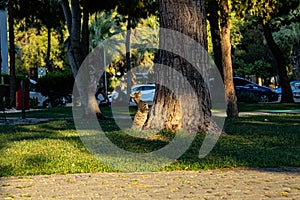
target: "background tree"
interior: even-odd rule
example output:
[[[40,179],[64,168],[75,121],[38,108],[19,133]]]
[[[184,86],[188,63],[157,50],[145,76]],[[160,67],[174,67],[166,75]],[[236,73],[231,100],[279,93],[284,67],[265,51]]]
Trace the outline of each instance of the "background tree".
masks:
[[[54,30],[62,34],[63,31],[65,27],[64,24],[64,17],[63,12],[58,0],[43,0],[41,1],[42,5],[41,9],[37,9],[38,11],[37,16],[41,21],[41,22],[47,29],[47,52],[45,58],[49,71],[53,71],[55,66],[52,60],[51,59],[51,35],[52,29],[54,32]]]
[[[65,27],[63,18],[64,18],[61,6],[60,7],[59,1],[55,0],[33,0],[29,2],[24,0],[19,0],[15,7],[16,19],[20,24],[19,26],[19,30],[25,31],[31,28],[35,28],[39,31],[45,27],[47,30],[47,39],[45,44],[47,44],[47,49],[46,53],[43,58],[47,65],[49,71],[53,71],[54,67],[55,67],[53,62],[51,59],[51,32],[54,30],[62,35]]]
[[[47,1],[45,0],[41,1],[35,0],[31,1],[17,0],[9,0],[7,1],[1,1],[1,3],[7,3],[8,13],[9,34],[10,48],[10,92],[11,106],[13,106],[15,99],[16,79],[15,81],[16,65],[15,46],[14,42],[15,38],[14,32],[15,26],[15,21],[20,22],[24,19],[25,23],[23,29],[35,26],[38,30],[44,25],[55,27],[63,27],[57,23],[61,22],[61,14],[59,18],[55,18],[57,13],[61,13],[59,11],[55,13],[55,11],[60,9],[50,9],[58,5],[52,5],[55,1]],[[50,31],[49,29],[48,44],[48,58],[50,58],[50,51],[51,47],[50,42]],[[52,3],[51,5],[48,3]],[[50,22],[48,21],[53,20]]]
[[[116,1],[117,7],[117,12],[125,17],[127,24],[126,31],[127,29],[126,38],[126,60],[127,82],[127,94],[131,94],[132,79],[132,75],[130,71],[131,67],[131,58],[130,45],[131,29],[135,28],[140,20],[146,18],[155,12],[156,2],[157,1],[147,0],[124,0],[122,1]]]
[[[186,52],[183,48],[185,41],[172,41],[170,37],[167,37],[160,32],[160,38],[159,49],[155,61],[156,64],[163,64],[177,71],[189,81],[197,95],[197,98],[192,98],[191,91],[186,88],[182,88],[180,81],[174,82],[173,88],[178,89],[179,96],[176,97],[173,92],[166,87],[158,83],[155,95],[154,105],[151,111],[148,125],[150,128],[159,130],[164,129],[175,131],[181,128],[189,132],[207,132],[211,119],[211,104],[207,86],[205,83],[204,77],[197,72],[190,63],[187,62],[184,58],[169,52],[163,50],[168,44],[166,43],[170,42],[175,45],[177,49],[192,56],[199,56],[198,52]],[[185,0],[181,1],[169,0],[159,0],[159,12],[160,26],[167,29],[178,31],[192,38],[207,50],[207,42],[205,12],[204,1],[200,0],[195,1]],[[156,71],[158,79],[162,78],[170,80],[174,78],[171,74],[167,74],[164,70]],[[206,64],[202,69],[205,72],[209,71]],[[190,55],[194,53],[198,55]]]
[[[285,59],[287,60],[291,67],[293,72],[294,78],[295,79],[300,80],[300,24],[300,6],[296,7],[298,8],[293,9],[286,15],[281,16],[276,18],[272,21],[272,26],[274,31],[273,33],[274,39],[276,43],[284,54]]]
[[[102,11],[96,14],[91,22],[89,27],[90,31],[90,50],[100,45],[105,47],[107,60],[112,58],[112,52],[119,52],[119,56],[113,58],[114,61],[107,66],[106,71],[108,83],[108,90],[113,91],[116,85],[120,85],[122,89],[127,85],[124,79],[126,72],[126,59],[124,55],[124,51],[121,44],[126,40],[126,29],[127,25],[126,20],[123,20],[124,16],[117,13],[115,9],[110,11]],[[137,29],[149,28],[147,32],[143,31],[139,32],[138,37],[146,38],[148,39],[140,42],[137,46],[135,43],[131,44],[131,60],[132,66],[138,66],[138,68],[133,68],[131,71],[133,84],[150,82],[147,80],[137,80],[135,74],[138,73],[146,73],[153,74],[153,62],[155,50],[150,48],[140,48],[141,45],[154,44],[158,44],[158,18],[153,15],[141,20],[136,24]],[[135,34],[133,34],[131,38],[135,41]],[[103,79],[101,79],[101,87],[102,85]]]
[[[220,4],[218,0],[207,0],[209,1],[205,1],[205,2],[207,17],[208,20],[210,25],[210,32],[212,40],[213,52],[212,52],[214,60],[215,63],[220,73],[222,78],[224,77],[223,74],[222,57],[221,40],[220,21],[220,17],[219,13],[220,9]]]
[[[14,25],[14,1],[12,0],[8,0],[8,17],[9,35],[9,47],[10,65],[10,106],[13,106],[15,102],[16,84],[15,64],[15,44]]]
[[[61,36],[59,33],[52,31],[51,36],[51,45],[50,54],[48,49],[49,45],[48,40],[49,40],[48,29],[43,26],[39,30],[35,28],[26,28],[26,31],[20,27],[22,26],[20,22],[17,22],[15,28],[15,46],[18,48],[16,56],[16,74],[29,74],[31,68],[46,67],[51,71],[50,67],[54,69],[61,69],[68,68],[67,64],[65,61],[65,53],[63,44],[61,44]],[[50,55],[49,60],[51,60],[51,65],[49,68],[49,62],[47,63],[45,58]]]
[[[239,20],[235,27],[238,27],[239,34],[243,36],[238,42],[233,49],[233,67],[235,76],[247,77],[247,78],[255,76],[256,80],[259,84],[268,84],[269,77],[277,76],[276,63],[275,59],[266,42],[262,28],[255,17],[247,16],[243,19]],[[262,81],[259,81],[261,77]]]
[[[265,38],[270,49],[275,58],[277,63],[277,67],[280,81],[280,84],[282,88],[282,95],[281,102],[293,102],[293,97],[292,92],[287,74],[286,64],[286,60],[284,58],[283,54],[273,38],[271,26],[271,22],[275,17],[280,16],[287,14],[290,10],[299,6],[299,0],[286,1],[282,2],[277,0],[256,0],[251,2],[247,1],[235,1],[234,6],[238,13],[245,16],[245,13],[250,13],[255,16],[258,17],[259,21],[262,26]]]
[[[221,12],[220,16],[221,36],[222,34],[221,41],[222,57],[222,61],[224,80],[225,92],[227,103],[227,110],[226,110],[228,118],[237,118],[238,116],[237,98],[236,98],[234,86],[233,81],[233,74],[232,65],[231,54],[230,33],[230,29],[229,8],[228,1],[226,0],[221,0],[220,2],[220,6]]]
[[[215,63],[218,68],[222,78],[223,78],[224,83],[227,102],[227,117],[234,118],[238,117],[237,99],[236,98],[233,81],[233,73],[231,55],[230,29],[230,13],[228,4],[227,0],[210,0],[206,2],[207,16],[208,20],[210,24],[210,31],[212,39],[213,49],[213,55]]]
[[[108,11],[104,10],[95,14],[94,19],[89,26],[90,38],[90,51],[98,46],[104,47],[102,49],[102,54],[103,58],[112,57],[111,52],[119,51],[122,55],[120,44],[122,44],[122,37],[111,37],[124,31],[123,27],[119,26],[118,22],[121,18],[115,10]],[[99,87],[105,86],[105,92],[107,93],[109,87],[108,82],[107,69],[111,69],[106,67],[107,64],[105,63],[106,59],[105,58],[103,63],[104,71],[104,76],[101,77],[99,83],[100,81]],[[107,39],[109,39],[109,44],[107,43]],[[121,74],[124,75],[124,72]]]
[[[61,0],[61,5],[63,9],[68,31],[70,36],[66,41],[67,54],[74,78],[76,77],[79,69],[88,52],[89,46],[89,41],[88,21],[90,12],[96,12],[101,10],[114,8],[114,2],[111,1],[103,3],[102,1],[95,2],[91,0],[71,0],[70,5],[68,0]],[[95,113],[100,114],[101,113],[96,101],[95,97],[96,83],[95,79],[95,83],[88,86],[88,88],[78,85],[81,82],[76,82],[77,89],[80,95],[82,103],[84,107],[84,115],[88,116]],[[101,63],[103,63],[102,58],[99,58]]]

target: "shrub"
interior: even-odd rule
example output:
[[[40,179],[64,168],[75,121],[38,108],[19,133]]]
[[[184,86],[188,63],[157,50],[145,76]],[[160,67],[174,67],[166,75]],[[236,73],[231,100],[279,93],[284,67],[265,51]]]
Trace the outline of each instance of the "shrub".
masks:
[[[37,108],[39,103],[38,98],[36,97],[30,98],[30,102],[29,100],[30,104],[30,108]]]
[[[72,73],[69,69],[68,71],[56,72],[49,73],[46,75],[42,77],[37,80],[36,90],[37,92],[41,92],[42,95],[47,96],[48,96],[52,104],[55,100],[61,97],[67,96],[72,93],[73,88],[74,80]]]

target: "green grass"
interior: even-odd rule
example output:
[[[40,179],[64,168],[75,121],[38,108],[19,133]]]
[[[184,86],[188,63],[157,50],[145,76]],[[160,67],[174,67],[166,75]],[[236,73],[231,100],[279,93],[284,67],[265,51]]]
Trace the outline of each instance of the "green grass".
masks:
[[[71,118],[72,116],[72,107],[56,107],[54,108],[46,109],[44,108],[36,110],[27,110],[25,116],[26,114],[26,118]],[[22,114],[20,110],[18,113],[6,113],[6,116],[9,117],[22,117]],[[3,115],[2,110],[0,113],[0,117],[4,116]]]
[[[269,104],[262,103],[254,104],[240,103],[238,104],[239,112],[246,112],[268,110],[272,111],[273,110],[299,110],[300,108],[300,103],[282,103],[284,104],[278,103],[267,103]]]
[[[221,136],[214,148],[207,157],[200,159],[198,157],[199,150],[205,135],[200,134],[196,137],[189,149],[185,154],[168,166],[159,170],[163,171],[182,170],[193,170],[227,168],[250,167],[300,167],[300,114],[275,114],[274,115],[256,116],[246,116],[233,120],[226,120],[224,129],[226,133]],[[80,139],[72,121],[72,112],[70,108],[54,108],[49,110],[34,112],[28,112],[26,116],[37,117],[62,117],[67,119],[32,125],[0,126],[0,176],[15,176],[47,174],[85,173],[90,172],[109,172],[116,171],[103,164],[87,151]],[[106,132],[107,137],[114,143],[127,151],[143,153],[159,149],[167,144],[175,135],[168,132],[161,132],[153,139],[137,138],[130,135],[125,131],[120,131],[113,120],[100,121],[101,125]],[[243,110],[249,111],[251,105]],[[109,109],[104,111],[109,113]]]
[[[270,111],[275,110],[300,110],[300,103],[292,103],[286,104],[276,103],[264,104],[262,103],[256,104],[239,103],[238,108],[240,112],[265,111],[270,110]],[[72,118],[72,108],[70,107],[56,107],[58,108],[45,109],[34,111],[36,110],[30,111],[26,111],[26,117],[29,118]],[[108,117],[112,117],[113,115],[114,114],[125,114],[129,112],[130,115],[134,115],[135,111],[136,111],[136,107],[124,108],[115,108],[115,111],[113,114],[112,111],[109,107],[101,107],[101,110],[104,115]],[[5,114],[9,117],[22,117],[21,113],[13,113],[11,114]],[[2,117],[2,112],[0,112],[0,117]]]
[[[178,162],[166,168],[171,170],[178,169],[189,169],[193,170],[202,169],[228,168],[243,167],[298,167],[300,166],[300,115],[284,114],[279,115],[245,116],[235,120],[226,120],[225,127],[226,134],[221,136],[212,152],[205,158],[201,160],[197,159],[194,155],[198,152],[199,144],[201,145],[202,138],[200,135],[190,149]]]
[[[72,118],[72,107],[54,107],[56,108],[45,109],[29,110],[26,111],[26,118]],[[113,112],[109,107],[101,107],[100,109],[103,114],[107,117],[112,117],[114,113],[115,114],[119,114],[122,115],[129,113],[130,115],[134,115],[136,111],[137,107],[116,107]],[[15,113],[6,113],[7,118],[8,117],[22,117],[22,114],[20,110],[19,112]],[[4,116],[3,115],[2,111],[0,111],[0,117]]]
[[[86,149],[81,142],[75,129],[72,121],[64,120],[59,121],[55,121],[33,125],[17,126],[0,126],[0,148],[1,146],[0,153],[0,176],[9,176],[13,175],[18,176],[25,175],[48,174],[59,174],[85,172],[110,171],[107,167],[98,162]]]

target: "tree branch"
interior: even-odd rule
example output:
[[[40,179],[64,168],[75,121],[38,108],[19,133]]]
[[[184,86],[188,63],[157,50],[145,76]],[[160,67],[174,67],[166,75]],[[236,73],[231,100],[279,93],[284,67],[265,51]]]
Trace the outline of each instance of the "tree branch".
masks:
[[[72,20],[72,16],[68,0],[61,0],[61,6],[62,6],[66,21],[66,22],[70,36],[71,34]]]

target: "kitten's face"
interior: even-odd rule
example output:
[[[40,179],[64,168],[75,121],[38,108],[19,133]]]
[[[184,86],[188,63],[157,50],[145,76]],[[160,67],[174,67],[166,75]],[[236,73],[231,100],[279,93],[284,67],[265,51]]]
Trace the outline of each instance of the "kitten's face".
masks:
[[[129,94],[131,95],[129,96],[135,100],[140,100],[140,98],[142,94],[141,92],[137,92],[133,94]]]

